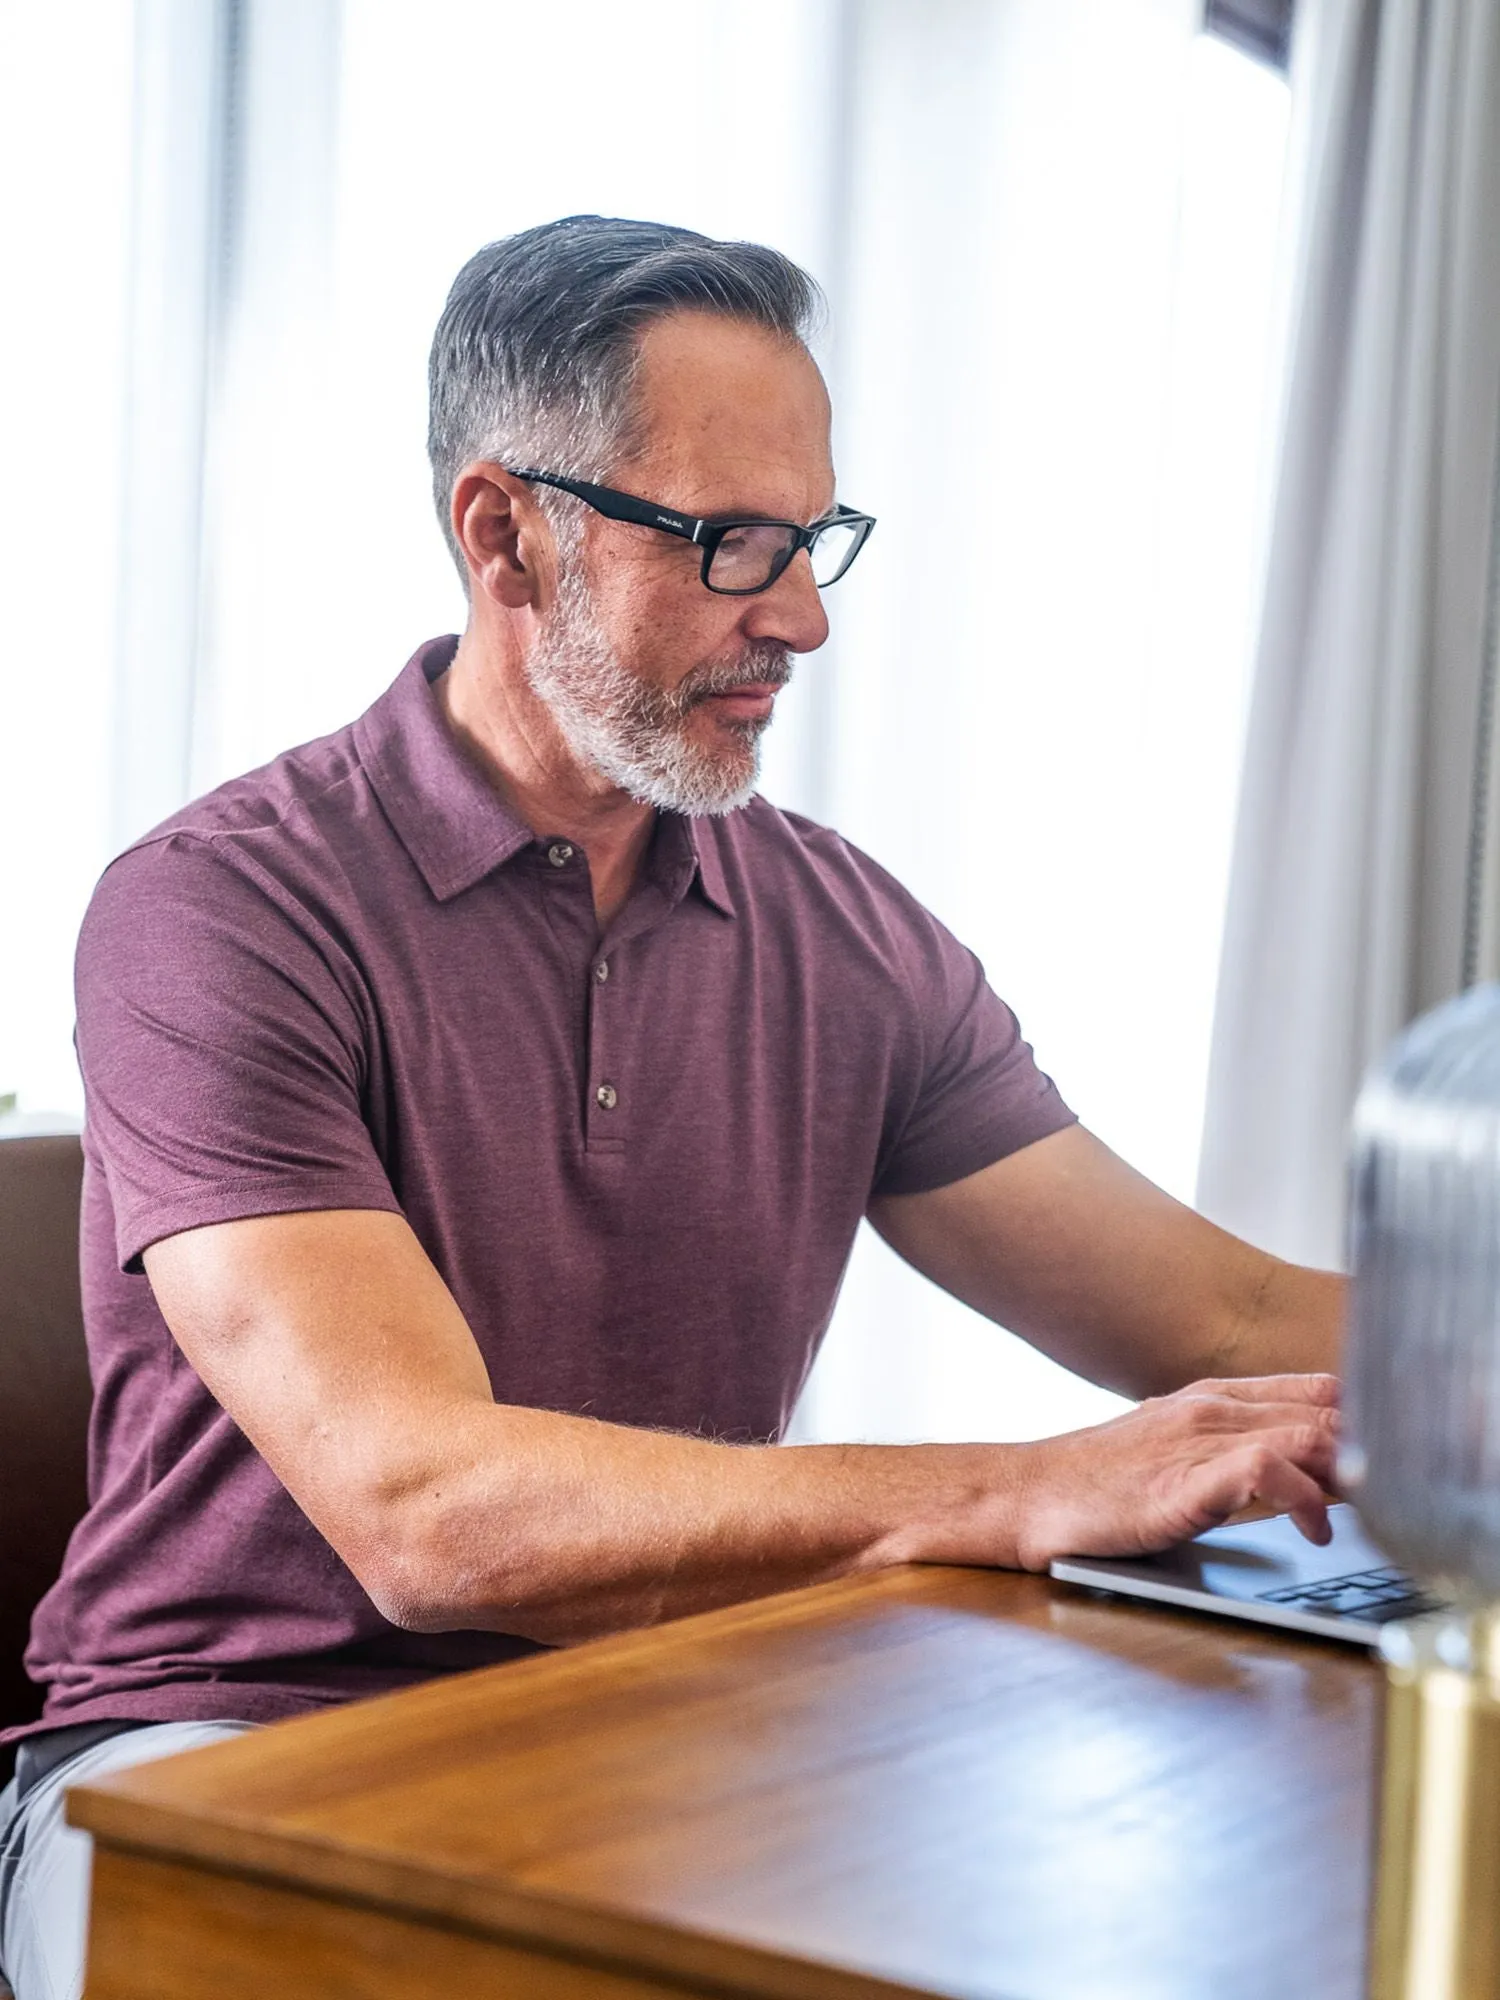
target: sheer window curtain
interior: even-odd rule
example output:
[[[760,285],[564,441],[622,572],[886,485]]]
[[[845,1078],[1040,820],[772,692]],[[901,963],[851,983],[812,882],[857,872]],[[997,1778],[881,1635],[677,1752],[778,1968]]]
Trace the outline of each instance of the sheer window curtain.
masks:
[[[5,274],[5,310],[0,315],[0,726],[0,1100],[16,1095],[24,1112],[70,1111],[78,1094],[71,1045],[71,952],[78,919],[110,839],[107,769],[114,656],[115,581],[120,551],[119,489],[133,124],[130,104],[131,24],[128,10],[96,0],[72,8],[0,8],[0,242]]]
[[[1309,195],[1296,271],[1296,337],[1214,1042],[1199,1198],[1210,1215],[1283,1254],[1330,1265],[1342,1259],[1345,1129],[1362,1070],[1402,1025],[1474,976],[1500,974],[1500,912],[1494,732],[1496,457],[1500,418],[1500,10],[1459,0],[1327,0],[1308,10],[1294,59],[1306,121],[1299,143]]]
[[[834,823],[892,867],[978,950],[1069,1097],[1096,1131],[1177,1193],[1192,1186],[1243,703],[1262,459],[1261,389],[1272,375],[1269,298],[1285,105],[1281,81],[1197,34],[1197,0],[770,0],[749,15],[688,0],[579,0],[545,14],[468,0],[137,0],[135,93],[149,141],[135,183],[137,257],[127,313],[134,421],[120,448],[131,550],[121,567],[118,722],[101,764],[106,832],[92,837],[93,863],[188,795],[347,719],[381,690],[419,639],[462,622],[462,601],[430,513],[423,441],[426,343],[451,274],[481,240],[570,209],[652,214],[778,243],[820,275],[834,308],[823,356],[835,393],[842,494],[882,517],[868,556],[833,596],[834,641],[803,667],[767,746],[769,795]],[[798,1421],[802,1436],[1031,1436],[1115,1407],[938,1293],[865,1240]]]
[[[1196,6],[1055,0],[914,9],[877,0],[859,10],[849,176],[858,193],[845,246],[836,383],[842,410],[841,480],[882,518],[870,561],[838,613],[838,654],[824,675],[829,735],[816,809],[894,868],[980,955],[1084,1122],[1155,1179],[1183,1197],[1192,1189],[1239,746],[1263,473],[1260,393],[1273,367],[1270,317],[1286,95],[1280,80],[1198,34]],[[866,1230],[800,1417],[807,1435],[1024,1437],[1098,1419],[1122,1407],[921,1282]]]

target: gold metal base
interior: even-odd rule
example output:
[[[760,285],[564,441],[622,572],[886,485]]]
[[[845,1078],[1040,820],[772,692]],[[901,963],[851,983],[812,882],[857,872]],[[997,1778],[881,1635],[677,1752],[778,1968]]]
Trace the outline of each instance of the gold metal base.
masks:
[[[1379,1844],[1370,1952],[1370,2000],[1500,2000],[1500,1608],[1473,1617],[1453,1616],[1388,1632],[1384,1646],[1388,1678],[1381,1782]]]

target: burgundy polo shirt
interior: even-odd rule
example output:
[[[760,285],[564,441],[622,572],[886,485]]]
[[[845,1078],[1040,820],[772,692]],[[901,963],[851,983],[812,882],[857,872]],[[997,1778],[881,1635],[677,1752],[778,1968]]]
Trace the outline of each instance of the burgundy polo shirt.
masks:
[[[78,948],[78,1045],[87,1094],[83,1293],[95,1387],[90,1509],[36,1618],[27,1664],[47,1689],[46,1722],[277,1716],[534,1650],[527,1640],[486,1633],[408,1634],[388,1624],[185,1361],[154,1304],[140,1253],[171,1234],[235,1218],[328,1208],[379,1208],[405,1216],[465,1313],[500,1401],[741,1442],[779,1436],[827,1325],[857,1225],[872,1196],[951,1183],[1071,1121],[975,959],[879,867],[835,834],[757,800],[725,819],[659,816],[639,886],[601,938],[583,850],[518,822],[449,734],[432,690],[457,642],[430,643],[360,721],[196,802],[118,859],[97,888]]]

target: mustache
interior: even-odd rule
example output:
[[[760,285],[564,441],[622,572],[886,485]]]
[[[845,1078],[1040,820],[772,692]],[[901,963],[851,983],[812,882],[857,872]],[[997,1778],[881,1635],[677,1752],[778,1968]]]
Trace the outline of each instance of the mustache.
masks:
[[[674,692],[683,712],[706,700],[751,686],[785,687],[793,676],[793,667],[787,649],[773,642],[758,642],[746,648],[731,661],[697,667],[689,672]]]

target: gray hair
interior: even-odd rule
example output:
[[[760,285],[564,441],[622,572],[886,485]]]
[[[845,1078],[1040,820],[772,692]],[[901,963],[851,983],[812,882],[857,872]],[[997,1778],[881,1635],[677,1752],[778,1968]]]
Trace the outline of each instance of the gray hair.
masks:
[[[435,333],[429,364],[429,446],[435,502],[445,537],[467,587],[467,568],[450,522],[452,487],[465,464],[485,457],[510,466],[533,465],[571,477],[600,481],[637,446],[633,393],[640,332],[654,320],[684,309],[704,311],[757,324],[789,340],[806,341],[820,316],[821,294],[812,278],[783,254],[756,243],[719,241],[677,226],[580,214],[536,227],[486,245],[465,265],[454,282]],[[537,487],[537,498],[556,525],[561,511],[577,505],[555,491]]]

